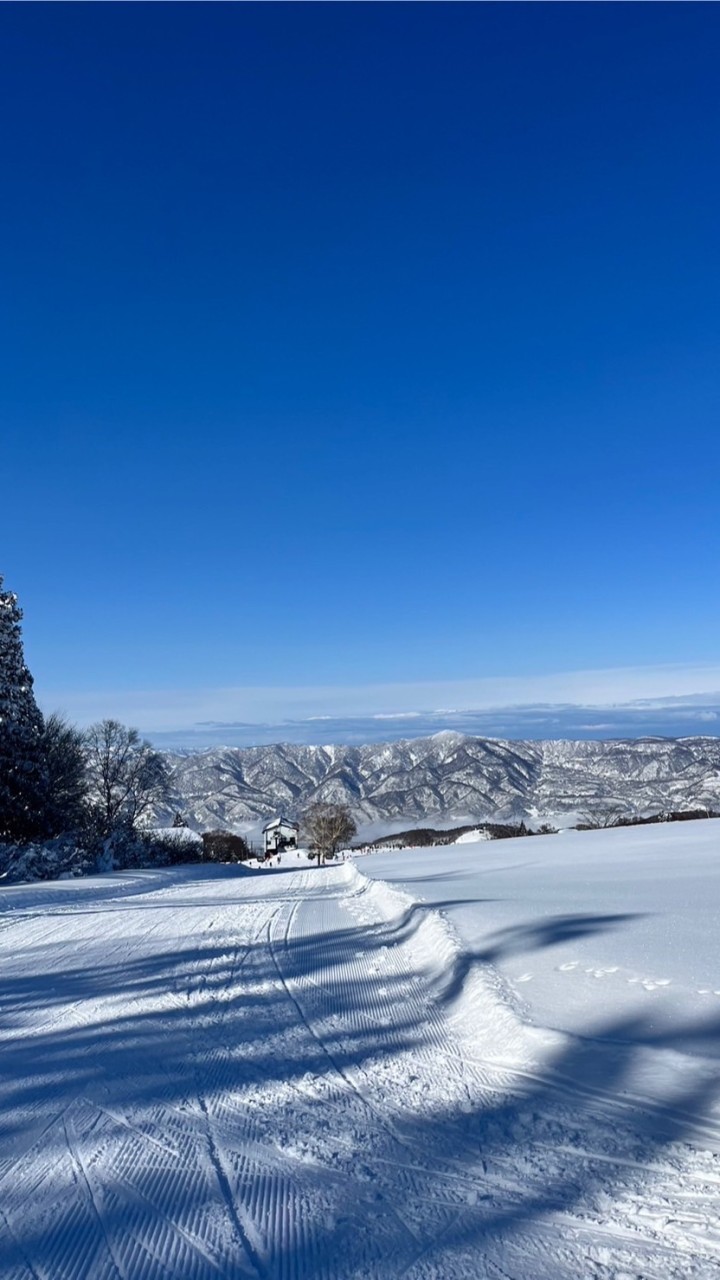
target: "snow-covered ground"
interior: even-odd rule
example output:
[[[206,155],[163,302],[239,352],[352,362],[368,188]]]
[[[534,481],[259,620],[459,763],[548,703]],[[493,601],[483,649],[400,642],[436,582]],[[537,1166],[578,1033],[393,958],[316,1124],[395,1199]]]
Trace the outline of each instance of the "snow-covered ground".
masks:
[[[658,1043],[693,1052],[720,1054],[720,1043],[706,1034],[707,1026],[720,1026],[720,819],[586,832],[565,831],[557,835],[372,855],[361,862],[363,872],[407,890],[413,898],[440,908],[460,936],[464,958],[493,965],[506,980],[514,998],[534,1024],[589,1036],[637,1039],[643,1029]]]
[[[706,825],[556,837],[374,856],[324,869],[206,867],[116,874],[88,880],[7,888],[0,891],[0,1020],[0,1276],[7,1280],[142,1280],[253,1276],[276,1280],[629,1280],[709,1280],[720,1272],[720,1180],[717,1035],[720,998],[690,989],[699,970],[675,963],[675,937],[710,956],[718,942],[702,937],[719,887]],[[579,998],[565,1017],[552,1017],[575,980],[604,999],[585,1012],[602,1039],[587,1039]],[[686,1072],[638,1078],[636,1057],[678,1051]],[[665,950],[633,941],[632,924],[665,910]],[[705,1004],[673,1007],[655,1016],[673,986]],[[702,906],[694,931],[674,922],[693,917],[695,900]],[[627,1012],[629,998],[647,1002],[637,1014]],[[526,863],[527,900],[516,887]],[[643,883],[645,916],[634,915]],[[593,948],[613,938],[613,956]]]

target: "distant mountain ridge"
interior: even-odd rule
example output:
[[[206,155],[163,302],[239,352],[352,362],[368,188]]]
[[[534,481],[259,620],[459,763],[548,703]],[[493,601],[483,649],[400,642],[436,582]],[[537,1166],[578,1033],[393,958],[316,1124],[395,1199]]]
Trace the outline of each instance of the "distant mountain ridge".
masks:
[[[360,822],[466,818],[507,821],[568,813],[603,814],[611,810],[628,815],[705,806],[720,809],[720,737],[654,738],[602,741],[509,741],[442,732],[431,737],[362,746],[308,746],[285,744],[247,748],[218,747],[195,753],[164,753],[172,775],[169,807],[157,818],[166,818],[173,809],[182,811],[191,825],[198,828],[246,826],[279,812],[294,816],[313,800],[347,802]]]

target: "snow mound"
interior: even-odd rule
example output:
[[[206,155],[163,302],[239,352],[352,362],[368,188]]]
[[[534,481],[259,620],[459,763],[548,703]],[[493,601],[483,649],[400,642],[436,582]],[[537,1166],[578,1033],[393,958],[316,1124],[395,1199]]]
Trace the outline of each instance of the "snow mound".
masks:
[[[487,831],[481,828],[477,828],[464,833],[455,839],[452,843],[458,845],[462,844],[475,843],[488,840],[491,838]]]
[[[345,906],[360,923],[380,920],[393,925],[396,938],[406,948],[411,970],[429,985],[438,1004],[445,1008],[455,1036],[462,1042],[469,1057],[481,1054],[483,1061],[521,1068],[536,1064],[551,1048],[562,1044],[563,1037],[554,1032],[531,1026],[523,1017],[509,986],[493,966],[475,964],[473,956],[448,918],[431,904],[381,880],[374,880],[360,872],[354,864],[348,864],[348,884],[353,895]]]
[[[162,827],[152,829],[150,834],[165,840],[170,840],[174,841],[179,845],[193,845],[202,844],[202,836],[198,833],[186,827]]]

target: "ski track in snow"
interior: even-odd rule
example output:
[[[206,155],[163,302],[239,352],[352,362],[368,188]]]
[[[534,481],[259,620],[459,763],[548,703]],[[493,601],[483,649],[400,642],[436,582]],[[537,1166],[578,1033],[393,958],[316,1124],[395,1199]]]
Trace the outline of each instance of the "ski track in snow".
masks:
[[[720,1145],[710,1080],[686,1098],[645,1106],[614,1077],[585,1086],[573,1076],[573,1047],[565,1040],[551,1063],[543,1037],[520,1020],[491,969],[465,972],[444,918],[347,866],[252,875],[230,868],[118,876],[71,885],[15,888],[3,892],[0,1090],[0,1277],[4,1280],[203,1280],[220,1277],[261,1280],[709,1280],[720,1273]]]

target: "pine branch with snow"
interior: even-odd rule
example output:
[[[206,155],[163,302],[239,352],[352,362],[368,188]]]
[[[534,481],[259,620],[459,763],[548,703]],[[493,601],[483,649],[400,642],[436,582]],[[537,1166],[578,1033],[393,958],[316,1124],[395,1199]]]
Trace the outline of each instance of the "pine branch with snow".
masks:
[[[22,613],[15,594],[3,590],[3,580],[0,576],[0,840],[26,840],[42,833],[48,801],[48,775],[43,746],[44,722],[33,693],[33,681],[24,659],[21,631]]]

